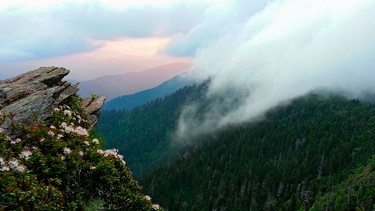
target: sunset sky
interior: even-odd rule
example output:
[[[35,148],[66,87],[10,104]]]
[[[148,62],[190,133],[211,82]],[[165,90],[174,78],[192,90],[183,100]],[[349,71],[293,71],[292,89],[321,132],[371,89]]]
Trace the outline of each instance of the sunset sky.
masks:
[[[192,52],[187,53],[168,44],[175,38],[187,33],[201,21],[209,4],[204,1],[167,1],[163,0],[139,1],[107,0],[103,1],[91,0],[46,0],[20,1],[0,1],[0,79],[42,66],[62,66],[71,70],[71,78],[78,80],[85,80],[94,78],[98,76],[122,73],[129,71],[138,71],[174,62],[191,62]],[[182,51],[177,54],[172,51]],[[170,52],[165,52],[167,47]]]
[[[71,70],[71,78],[77,80],[88,80],[103,75],[117,74],[132,71],[139,71],[153,67],[176,62],[193,62],[195,69],[202,69],[202,74],[206,76],[211,74],[222,73],[222,69],[233,67],[233,72],[243,72],[243,68],[234,69],[239,65],[232,62],[241,61],[242,56],[246,61],[250,58],[255,59],[256,66],[266,61],[268,66],[279,63],[283,57],[275,58],[276,54],[285,55],[289,52],[280,52],[280,46],[287,47],[296,46],[295,50],[305,51],[305,47],[321,38],[323,44],[327,43],[337,35],[349,48],[355,39],[368,40],[373,34],[373,16],[371,10],[374,6],[374,0],[332,0],[328,1],[318,0],[259,0],[255,1],[241,0],[35,0],[31,1],[13,0],[11,1],[0,1],[0,79],[1,79],[43,66],[62,66]],[[325,30],[332,30],[330,36],[323,37]],[[265,55],[265,49],[274,49],[275,55],[269,52]],[[249,52],[247,46],[258,50]],[[347,34],[337,34],[338,30]],[[258,56],[267,55],[264,59]],[[206,64],[203,60],[211,62]],[[356,20],[363,22],[352,22]]]

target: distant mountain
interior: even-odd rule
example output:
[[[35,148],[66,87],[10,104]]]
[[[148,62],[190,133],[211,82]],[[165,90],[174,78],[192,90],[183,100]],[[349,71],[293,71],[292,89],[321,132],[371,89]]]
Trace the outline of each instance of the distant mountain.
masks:
[[[166,65],[157,67],[139,72],[129,72],[124,74],[104,76],[93,80],[86,81],[80,82],[79,87],[80,91],[77,93],[84,97],[88,97],[93,94],[99,95],[103,95],[107,96],[107,100],[124,95],[132,94],[143,90],[152,88],[177,75],[187,71],[191,65],[188,63],[174,63]]]
[[[173,93],[179,89],[187,85],[191,85],[195,82],[193,80],[186,77],[185,78],[186,74],[182,74],[177,76],[167,81],[156,87],[144,91],[138,92],[134,94],[121,96],[116,98],[109,101],[103,106],[103,110],[109,110],[113,109],[118,110],[128,110],[147,103],[158,98],[162,98]]]

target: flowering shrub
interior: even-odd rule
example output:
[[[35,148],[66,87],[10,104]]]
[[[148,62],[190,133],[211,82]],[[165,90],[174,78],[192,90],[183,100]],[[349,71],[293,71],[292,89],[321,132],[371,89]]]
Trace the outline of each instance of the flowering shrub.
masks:
[[[131,173],[121,155],[115,149],[107,150],[100,149],[99,140],[91,137],[86,129],[88,125],[76,100],[75,105],[55,108],[51,119],[47,121],[35,121],[34,125],[30,127],[20,124],[11,125],[18,134],[22,134],[15,138],[9,137],[0,130],[0,210],[70,210],[83,209],[91,202],[102,201],[100,209],[125,210],[160,210],[159,205],[153,205],[150,200],[151,198],[140,193],[140,186],[131,178]],[[10,115],[0,114],[0,124],[7,118],[11,118]]]

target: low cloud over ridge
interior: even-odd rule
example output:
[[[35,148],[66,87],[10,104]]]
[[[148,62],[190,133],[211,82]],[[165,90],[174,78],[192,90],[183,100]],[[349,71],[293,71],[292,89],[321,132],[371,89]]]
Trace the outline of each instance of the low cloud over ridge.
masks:
[[[330,1],[318,0],[314,1],[304,0],[285,0],[281,1],[272,1],[262,10],[256,13],[240,24],[236,24],[209,46],[199,50],[194,63],[195,77],[202,80],[210,78],[210,82],[206,96],[207,101],[214,100],[212,104],[203,113],[199,103],[188,105],[180,117],[177,132],[178,138],[186,138],[203,132],[216,130],[230,124],[239,123],[256,119],[275,106],[285,103],[292,99],[306,94],[313,90],[322,88],[342,91],[355,96],[364,91],[375,91],[375,28],[372,24],[375,20],[375,2],[371,0],[354,1],[350,0],[339,1],[335,0]],[[228,93],[225,99],[215,100],[223,93]],[[203,118],[195,118],[197,112],[202,112]]]

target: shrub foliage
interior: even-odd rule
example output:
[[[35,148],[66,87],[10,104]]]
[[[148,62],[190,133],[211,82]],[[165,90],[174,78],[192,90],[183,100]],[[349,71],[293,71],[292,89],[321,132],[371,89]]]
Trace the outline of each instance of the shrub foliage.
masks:
[[[87,130],[88,126],[77,97],[70,104],[54,109],[52,118],[47,121],[41,121],[36,117],[32,126],[16,123],[11,125],[12,132],[18,136],[11,137],[0,131],[0,209],[11,210],[81,210],[99,201],[97,209],[144,210],[160,210],[159,206],[151,204],[150,197],[142,194],[140,186],[133,179],[130,171],[122,157],[116,149],[101,150],[99,140],[90,135]],[[0,114],[0,124],[8,118],[12,119],[12,114]]]

